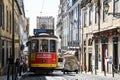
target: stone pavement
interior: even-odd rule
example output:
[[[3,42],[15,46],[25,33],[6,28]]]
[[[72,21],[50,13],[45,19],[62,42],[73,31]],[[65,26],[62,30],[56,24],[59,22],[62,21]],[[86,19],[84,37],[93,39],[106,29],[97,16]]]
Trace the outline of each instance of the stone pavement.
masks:
[[[104,76],[104,73],[97,73],[97,74],[96,76],[93,72],[93,74],[90,72],[81,72],[83,73],[78,73],[80,74],[76,77],[79,78],[76,80],[120,80],[120,74],[116,74],[115,73],[114,78],[111,73],[106,73],[106,76]],[[7,75],[3,75],[5,76],[0,76],[0,80],[7,80]],[[8,80],[12,80],[12,76],[10,74],[10,79]],[[20,80],[21,77],[20,77],[16,80]]]
[[[7,75],[2,75],[1,77],[0,75],[0,80],[7,80]],[[9,80],[12,80],[12,76],[11,75]]]
[[[88,73],[82,72],[83,73],[79,73],[79,79],[77,80],[120,80],[120,74],[117,74],[115,73],[113,78],[112,73],[106,73],[106,77],[104,74],[105,73],[97,73],[97,75],[93,74],[90,73],[92,72],[86,72]]]
[[[0,76],[0,80],[7,80],[7,75],[2,75],[4,76]],[[11,74],[8,80],[12,80],[12,76]],[[16,80],[18,80],[22,77],[20,75]]]

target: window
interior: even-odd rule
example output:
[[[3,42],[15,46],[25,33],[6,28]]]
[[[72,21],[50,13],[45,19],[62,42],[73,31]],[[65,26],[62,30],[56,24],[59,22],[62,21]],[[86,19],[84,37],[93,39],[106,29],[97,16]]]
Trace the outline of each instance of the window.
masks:
[[[84,40],[84,46],[86,46],[86,40]]]
[[[48,40],[44,40],[46,39],[42,40],[42,51],[47,52],[48,52]]]
[[[98,22],[98,11],[95,11],[95,24],[99,23]],[[97,6],[96,5],[95,10],[97,10]]]
[[[54,40],[50,40],[50,52],[56,52],[56,41]]]
[[[87,27],[87,10],[84,14],[84,27]]]
[[[4,24],[4,4],[3,7],[3,14],[2,12],[3,20],[3,24],[2,29],[5,29]]]
[[[103,13],[103,22],[105,22],[108,15],[104,10]]]
[[[39,44],[40,52],[48,52],[48,40],[43,39],[39,41]]]
[[[8,20],[9,22],[8,17],[8,11],[6,6],[6,30],[8,33]]]
[[[4,48],[2,48],[2,67],[4,67],[4,52],[5,52]]]
[[[109,13],[106,13],[103,9],[103,22],[105,22],[107,18],[108,14]],[[106,2],[103,2],[103,6],[105,3]]]
[[[3,20],[2,9],[2,5],[0,5],[0,28],[2,25]]]
[[[4,23],[4,7],[1,3],[0,5],[0,26],[1,28],[1,25],[4,30],[4,26],[2,26]]]
[[[88,41],[88,46],[92,46],[92,40],[91,37]]]
[[[120,13],[120,8],[119,10],[120,6],[120,1],[118,0],[113,0],[115,1],[114,4],[114,11],[112,12],[116,13]]]
[[[10,13],[10,32],[11,34],[12,24],[11,26],[12,21],[11,18],[12,20],[11,15],[11,11]]]
[[[31,51],[34,52],[38,52],[38,40],[33,40],[31,46]]]
[[[92,23],[92,7],[89,11],[89,25],[93,24]]]

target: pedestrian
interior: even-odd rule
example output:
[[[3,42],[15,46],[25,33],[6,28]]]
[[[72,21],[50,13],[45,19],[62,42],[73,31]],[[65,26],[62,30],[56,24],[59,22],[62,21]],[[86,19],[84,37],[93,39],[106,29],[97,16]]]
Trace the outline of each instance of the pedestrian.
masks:
[[[13,62],[14,64],[13,59],[13,58],[10,54],[10,57],[8,58],[8,62],[7,75],[7,80],[9,80],[10,76],[10,68],[13,67]]]
[[[20,68],[19,75],[20,77],[23,70],[23,62],[21,58],[20,63]]]
[[[17,74],[21,75],[19,74],[20,70],[20,59],[18,57],[15,62],[16,73],[16,77],[19,75]]]

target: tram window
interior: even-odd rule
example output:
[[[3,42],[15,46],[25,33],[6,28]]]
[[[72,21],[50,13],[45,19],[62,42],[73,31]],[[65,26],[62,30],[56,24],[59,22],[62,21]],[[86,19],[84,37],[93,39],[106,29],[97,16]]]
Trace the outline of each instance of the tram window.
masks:
[[[56,44],[55,40],[50,40],[50,52],[56,52]]]
[[[31,52],[38,52],[38,40],[34,40],[33,42],[32,40],[31,47]]]
[[[40,43],[39,48],[40,46],[40,51],[47,52],[48,52],[48,40],[47,40],[44,39],[40,41]]]

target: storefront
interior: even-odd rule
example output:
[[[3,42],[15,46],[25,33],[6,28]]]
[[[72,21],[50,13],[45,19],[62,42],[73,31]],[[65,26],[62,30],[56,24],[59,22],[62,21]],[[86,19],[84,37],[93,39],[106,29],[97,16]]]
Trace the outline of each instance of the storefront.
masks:
[[[117,65],[115,66],[119,65],[119,58],[120,54],[118,53],[120,48],[119,44],[120,45],[119,41],[120,43],[119,36],[120,38],[119,30],[118,28],[114,28],[114,29],[103,31],[102,31],[99,33],[95,33],[93,34],[94,46],[95,52],[94,50],[95,54],[95,68],[98,70],[107,72],[111,72],[112,70],[112,68],[110,67],[113,63],[113,65]],[[112,60],[112,64],[110,62],[109,64],[109,58],[113,58],[110,60]],[[114,68],[118,69],[118,67],[116,67]]]

